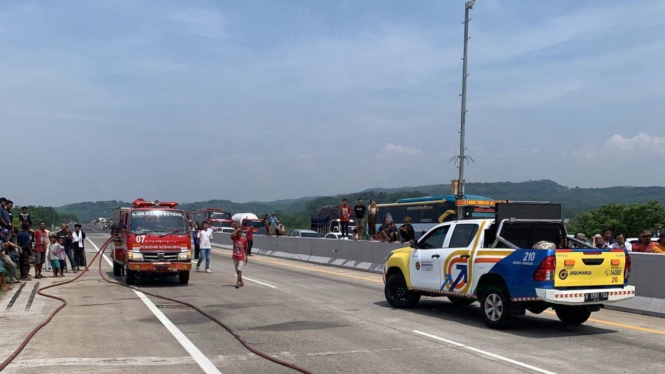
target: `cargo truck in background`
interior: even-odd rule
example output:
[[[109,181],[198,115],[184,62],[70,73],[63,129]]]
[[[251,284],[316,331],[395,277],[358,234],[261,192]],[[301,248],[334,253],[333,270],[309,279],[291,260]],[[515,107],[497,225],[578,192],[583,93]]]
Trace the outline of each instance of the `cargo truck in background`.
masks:
[[[146,201],[140,198],[133,202],[131,207],[123,207],[115,208],[113,214],[113,276],[124,276],[126,284],[131,285],[136,282],[137,277],[158,275],[163,276],[178,276],[181,284],[188,284],[191,268],[192,242],[186,213],[182,210],[176,209],[177,203],[173,202]]]

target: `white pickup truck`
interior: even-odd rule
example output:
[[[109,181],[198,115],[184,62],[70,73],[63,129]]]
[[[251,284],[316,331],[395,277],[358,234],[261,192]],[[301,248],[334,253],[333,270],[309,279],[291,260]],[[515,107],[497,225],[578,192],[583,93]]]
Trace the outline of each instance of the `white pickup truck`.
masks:
[[[410,308],[416,305],[421,296],[447,296],[454,304],[467,305],[479,300],[485,323],[492,328],[507,328],[515,321],[515,317],[524,315],[526,310],[538,314],[552,306],[561,321],[568,324],[580,324],[586,322],[592,312],[597,311],[606,304],[634,297],[636,288],[627,284],[631,266],[630,255],[624,250],[595,248],[567,236],[564,220],[560,218],[560,204],[496,204],[496,219],[474,219],[443,223],[431,229],[414,246],[396,250],[389,255],[384,266],[385,297],[392,307]]]

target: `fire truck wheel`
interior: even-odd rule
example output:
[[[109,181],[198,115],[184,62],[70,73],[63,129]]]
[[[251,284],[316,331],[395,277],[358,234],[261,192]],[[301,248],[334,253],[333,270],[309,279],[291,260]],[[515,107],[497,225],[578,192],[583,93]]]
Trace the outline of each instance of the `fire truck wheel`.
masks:
[[[125,283],[128,285],[134,285],[136,280],[136,272],[131,270],[128,270],[128,268],[125,272]]]
[[[178,273],[180,284],[187,285],[189,281],[190,272],[188,271],[183,271]]]
[[[115,262],[113,262],[113,275],[116,276],[121,276],[122,274],[122,265],[119,264]]]

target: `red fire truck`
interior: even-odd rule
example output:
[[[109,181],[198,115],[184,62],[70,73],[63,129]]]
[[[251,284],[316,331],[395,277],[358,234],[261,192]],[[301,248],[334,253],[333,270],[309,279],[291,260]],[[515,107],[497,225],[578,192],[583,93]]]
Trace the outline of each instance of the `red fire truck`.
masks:
[[[181,284],[188,284],[191,267],[191,240],[188,221],[184,210],[174,209],[178,204],[174,202],[150,202],[139,198],[128,208],[115,208],[113,216],[114,220],[114,231],[113,272],[116,277],[124,274],[125,282],[129,285],[134,284],[137,276],[148,275],[177,275]]]
[[[192,221],[192,224],[196,223],[196,224],[200,230],[204,222],[209,222],[211,229],[215,232],[222,231],[222,228],[227,227],[232,227],[233,223],[231,214],[227,212],[222,209],[212,208],[206,208],[190,212],[189,215]]]

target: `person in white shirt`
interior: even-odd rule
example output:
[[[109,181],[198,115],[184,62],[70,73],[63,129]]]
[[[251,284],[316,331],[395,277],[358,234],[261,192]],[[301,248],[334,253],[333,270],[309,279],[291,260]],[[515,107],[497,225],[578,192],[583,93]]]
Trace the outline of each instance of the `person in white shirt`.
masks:
[[[622,233],[617,233],[615,237],[615,243],[613,243],[610,247],[610,248],[615,249],[625,249],[630,252],[631,250],[632,252],[632,247],[631,243],[625,242],[625,235]]]
[[[199,272],[201,264],[205,256],[205,273],[211,273],[210,266],[211,240],[213,238],[213,234],[212,230],[209,226],[209,224],[207,221],[203,223],[203,229],[197,232],[197,238],[199,239],[200,253],[196,268],[196,271]]]

